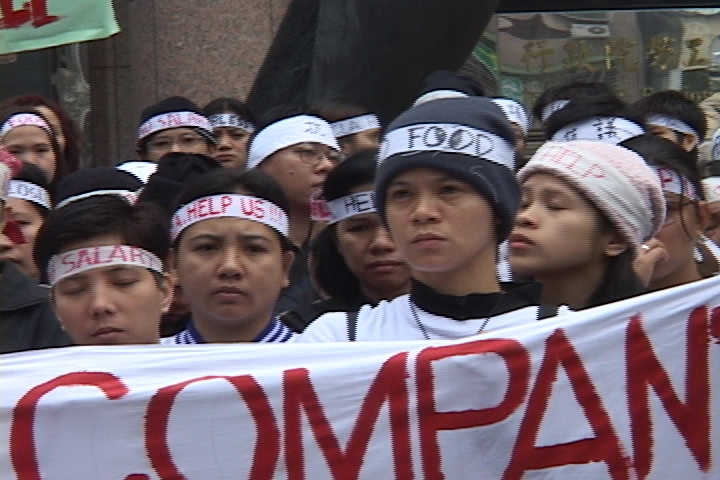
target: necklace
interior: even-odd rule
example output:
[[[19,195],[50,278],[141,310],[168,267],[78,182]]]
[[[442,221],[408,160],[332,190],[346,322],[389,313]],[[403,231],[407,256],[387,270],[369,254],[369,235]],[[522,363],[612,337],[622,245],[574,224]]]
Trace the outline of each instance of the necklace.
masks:
[[[410,309],[414,319],[417,325],[421,331],[425,340],[430,340],[428,332],[423,324],[420,320],[415,303],[409,298],[410,305]],[[480,328],[476,333],[477,334],[481,333],[487,325],[491,317],[489,316],[484,319],[484,320]]]

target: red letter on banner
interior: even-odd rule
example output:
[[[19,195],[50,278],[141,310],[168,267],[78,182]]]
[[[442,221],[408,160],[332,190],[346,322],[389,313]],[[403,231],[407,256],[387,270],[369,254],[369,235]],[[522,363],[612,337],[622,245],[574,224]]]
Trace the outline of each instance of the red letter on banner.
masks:
[[[629,464],[622,454],[621,443],[614,429],[610,418],[578,354],[562,329],[557,329],[546,341],[546,351],[535,384],[528,401],[528,406],[520,428],[510,462],[503,476],[503,480],[522,479],[525,471],[543,469],[572,464],[584,464],[594,462],[605,462],[613,479],[630,479]],[[556,381],[559,366],[563,367],[568,375],[574,396],[580,405],[595,435],[593,439],[584,439],[558,445],[535,447],[540,425],[546,412],[553,385]]]
[[[357,479],[364,461],[369,442],[383,405],[389,402],[390,422],[395,472],[394,479],[413,479],[410,448],[409,405],[409,396],[406,382],[407,376],[407,351],[392,357],[386,361],[373,381],[364,399],[346,448],[343,452],[314,389],[306,369],[287,370],[284,375],[284,401],[285,435],[284,444],[289,480],[305,480],[305,475],[301,415],[301,408],[305,412],[317,443],[320,447],[334,479]]]
[[[438,432],[442,430],[455,430],[493,424],[502,421],[513,413],[522,403],[527,392],[530,369],[530,356],[521,343],[510,339],[492,339],[476,341],[444,347],[432,347],[421,351],[417,358],[418,415],[420,419],[421,452],[422,456],[424,479],[442,479],[440,450],[438,442]],[[454,412],[439,412],[435,410],[433,362],[445,358],[489,353],[497,354],[502,357],[506,364],[509,372],[508,389],[501,403],[492,408]]]
[[[41,479],[35,446],[34,432],[36,411],[40,400],[46,394],[59,387],[68,386],[94,386],[100,389],[108,399],[113,400],[121,398],[128,393],[128,389],[119,378],[109,373],[97,372],[82,372],[65,374],[33,388],[22,397],[14,408],[10,434],[10,455],[12,465],[19,480],[37,480]]]
[[[33,21],[32,23],[34,27],[41,27],[48,24],[58,21],[60,17],[54,16],[50,16],[48,13],[48,9],[47,0],[32,0],[32,7]]]
[[[207,376],[190,380],[161,388],[151,399],[147,407],[145,440],[150,462],[159,477],[178,479],[186,478],[178,469],[173,460],[168,443],[168,426],[171,410],[178,394],[188,385],[199,382],[216,379],[223,379],[231,383],[244,400],[256,425],[257,437],[249,480],[272,479],[279,459],[280,437],[277,422],[265,392],[251,375],[235,376]]]
[[[653,427],[649,404],[648,387],[652,387],[670,418],[682,436],[701,470],[707,472],[710,467],[710,401],[708,311],[707,307],[698,307],[690,314],[686,338],[687,345],[685,381],[685,404],[680,400],[675,392],[668,374],[660,363],[644,330],[639,316],[632,317],[627,329],[626,350],[628,399],[634,455],[634,461],[639,479],[646,478],[650,471],[653,458]]]
[[[13,0],[0,0],[0,14],[2,14],[2,28],[6,29],[17,28],[30,22],[31,18],[31,12],[28,8],[15,10],[13,6]],[[27,4],[25,4],[26,8]]]

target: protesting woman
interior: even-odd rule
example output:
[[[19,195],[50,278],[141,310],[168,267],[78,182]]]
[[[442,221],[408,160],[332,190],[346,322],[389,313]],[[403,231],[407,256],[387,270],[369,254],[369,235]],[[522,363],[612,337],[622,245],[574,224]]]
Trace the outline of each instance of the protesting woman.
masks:
[[[287,202],[279,186],[267,175],[257,170],[242,173],[233,169],[216,169],[196,178],[187,185],[180,194],[171,225],[172,250],[170,263],[190,310],[191,319],[186,329],[172,337],[165,338],[162,343],[179,344],[248,342],[287,342],[293,338],[293,332],[273,315],[275,304],[282,288],[286,287],[294,256],[294,247],[288,236]]]
[[[384,299],[391,299],[408,292],[410,284],[410,273],[407,264],[401,257],[375,209],[373,201],[375,169],[377,148],[359,152],[340,163],[329,175],[323,187],[323,197],[327,200],[332,219],[329,225],[315,239],[312,249],[312,264],[314,281],[327,298],[282,314],[281,319],[296,331],[301,331],[316,318],[324,313],[332,311],[355,311],[365,304],[375,304]]]
[[[413,278],[410,294],[361,308],[357,315],[349,317],[343,313],[328,313],[311,324],[301,337],[301,341],[391,340],[412,339],[456,339],[512,325],[536,321],[539,317],[540,287],[536,284],[500,284],[496,275],[497,248],[510,232],[520,200],[519,188],[514,175],[514,131],[501,110],[488,99],[477,97],[432,100],[407,110],[390,124],[382,144],[376,179],[375,200],[379,216],[387,225],[398,250],[410,265]]]
[[[517,175],[522,185],[522,204],[512,233],[509,238],[510,264],[514,273],[532,277],[543,285],[543,304],[566,305],[577,310],[612,302],[642,293],[645,287],[633,269],[633,262],[640,252],[642,243],[652,238],[663,225],[665,203],[658,179],[640,156],[623,147],[595,141],[572,141],[568,142],[549,142],[543,145]]]

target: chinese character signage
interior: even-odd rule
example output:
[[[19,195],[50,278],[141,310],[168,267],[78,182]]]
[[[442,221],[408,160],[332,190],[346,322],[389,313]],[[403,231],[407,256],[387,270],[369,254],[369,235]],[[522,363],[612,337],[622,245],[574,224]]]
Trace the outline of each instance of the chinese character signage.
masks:
[[[39,49],[72,43],[105,38],[120,31],[115,18],[111,0],[0,0],[0,55]]]

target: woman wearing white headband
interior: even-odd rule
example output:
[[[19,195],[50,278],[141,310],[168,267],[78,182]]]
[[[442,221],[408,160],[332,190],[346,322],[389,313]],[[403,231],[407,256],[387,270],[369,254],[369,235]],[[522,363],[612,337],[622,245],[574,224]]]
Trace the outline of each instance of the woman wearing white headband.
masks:
[[[329,122],[344,155],[349,156],[366,149],[379,147],[380,143],[381,124],[378,117],[367,108],[352,103],[348,101],[336,100],[327,100],[318,103],[311,107],[311,111]]]
[[[39,272],[32,257],[33,248],[38,231],[49,214],[52,207],[46,178],[44,174],[37,166],[24,162],[21,171],[10,181],[7,202],[10,212],[10,217],[18,226],[23,235],[25,243],[15,245],[3,236],[1,241],[7,248],[0,246],[0,258],[7,259],[15,263],[19,270],[35,281],[39,281]]]
[[[63,327],[76,345],[147,344],[159,343],[160,315],[169,308],[172,297],[172,285],[164,271],[162,259],[167,256],[169,245],[166,222],[155,206],[148,204],[132,205],[117,195],[102,195],[73,202],[52,212],[38,234],[34,255],[37,265],[44,272],[51,287],[52,305]]]
[[[258,168],[272,177],[281,187],[288,201],[289,238],[298,249],[298,254],[291,272],[289,288],[284,290],[278,302],[276,312],[285,312],[319,299],[311,283],[307,265],[307,254],[311,240],[318,231],[317,220],[328,220],[319,216],[313,217],[312,207],[329,173],[341,159],[338,144],[330,126],[324,119],[311,115],[294,113],[276,120],[266,120],[253,135],[250,142],[247,169]],[[272,111],[267,118],[278,118]]]
[[[248,107],[242,101],[232,98],[217,98],[205,106],[203,110],[208,118],[217,142],[211,155],[226,168],[234,168],[245,169],[247,158],[247,143],[251,134],[255,129],[254,120]]]
[[[242,173],[234,170],[219,169],[207,173],[189,183],[179,195],[178,204],[172,219],[171,230],[172,247],[170,263],[191,312],[191,319],[187,329],[162,341],[172,344],[247,342],[285,342],[293,339],[293,333],[272,314],[281,289],[287,286],[289,273],[294,257],[292,244],[287,237],[288,225],[284,196],[278,185],[268,176],[256,170]]]
[[[22,161],[36,165],[43,171],[52,185],[67,174],[67,167],[64,161],[62,152],[55,133],[46,118],[42,116],[39,112],[15,107],[0,114],[0,144],[6,147],[8,151]]]
[[[321,314],[332,311],[357,311],[363,304],[376,304],[382,300],[391,299],[408,292],[410,287],[410,268],[400,254],[376,211],[373,201],[377,149],[370,149],[356,154],[345,160],[330,173],[323,189],[323,196],[327,201],[333,217],[330,224],[314,241],[311,253],[313,276],[319,288],[329,297],[281,315],[283,321],[297,331],[301,331]]]
[[[510,262],[513,273],[532,277],[543,285],[543,302],[552,305],[567,305],[576,310],[597,306],[640,294],[645,290],[642,280],[633,271],[633,261],[642,251],[641,244],[654,236],[662,225],[665,205],[659,182],[640,156],[625,148],[596,141],[572,141],[568,142],[546,142],[517,174],[522,187],[522,204],[509,240]]]
[[[667,205],[665,222],[655,238],[645,243],[643,249],[650,253],[659,250],[657,262],[652,261],[644,262],[642,256],[637,268],[651,271],[649,289],[657,290],[691,282],[718,272],[718,260],[700,244],[704,243],[702,235],[710,220],[710,216],[704,193],[701,186],[699,169],[692,160],[695,156],[675,144],[663,138],[651,136],[632,140],[626,146],[641,155],[655,171],[661,182]],[[705,261],[698,262],[697,255],[699,246]]]

